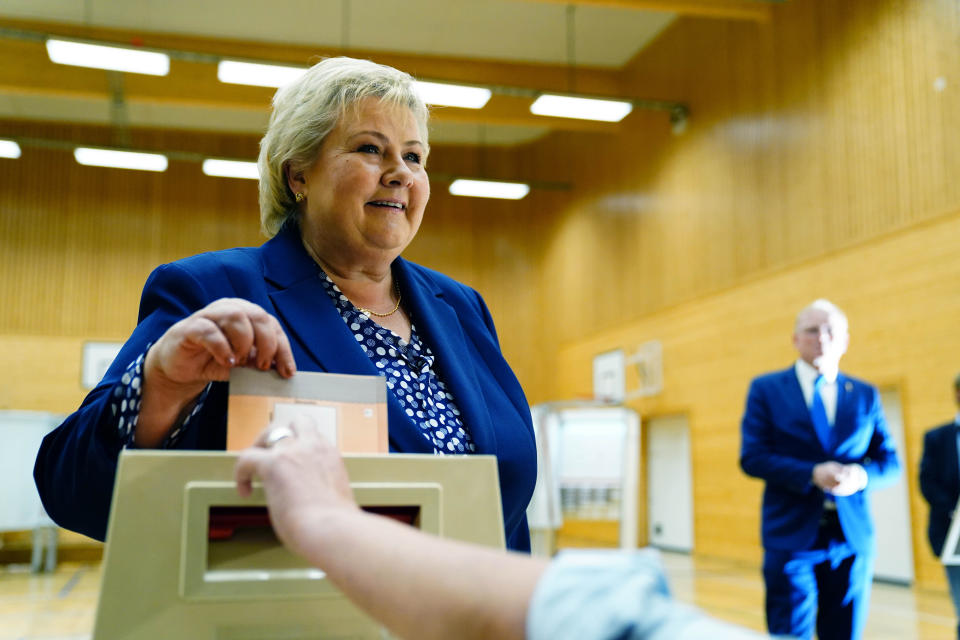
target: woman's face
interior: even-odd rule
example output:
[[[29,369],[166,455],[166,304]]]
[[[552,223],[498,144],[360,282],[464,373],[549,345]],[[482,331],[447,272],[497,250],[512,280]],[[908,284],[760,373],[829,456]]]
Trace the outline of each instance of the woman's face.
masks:
[[[429,180],[425,170],[426,150],[415,118],[407,108],[386,106],[377,98],[367,98],[348,110],[324,141],[314,165],[302,172],[291,172],[289,179],[291,189],[306,196],[302,211],[301,226],[305,239],[323,260],[363,259],[371,256],[391,260],[409,244],[418,230],[429,195]]]

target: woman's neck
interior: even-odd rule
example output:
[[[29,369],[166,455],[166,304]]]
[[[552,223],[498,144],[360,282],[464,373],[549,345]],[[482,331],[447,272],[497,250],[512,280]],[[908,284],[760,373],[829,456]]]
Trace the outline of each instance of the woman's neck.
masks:
[[[311,257],[355,306],[378,311],[389,310],[398,301],[391,269],[391,262],[383,259],[373,261],[347,260],[331,252],[324,252],[323,256],[306,240],[302,239],[303,246]]]

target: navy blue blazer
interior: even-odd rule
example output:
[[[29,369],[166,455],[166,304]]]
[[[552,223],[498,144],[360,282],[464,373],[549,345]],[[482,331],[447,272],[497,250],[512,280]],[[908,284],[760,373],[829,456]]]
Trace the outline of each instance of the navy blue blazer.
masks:
[[[298,370],[375,375],[379,372],[361,349],[322,286],[317,265],[303,249],[297,225],[289,225],[261,247],[233,249],[202,254],[158,267],[148,278],[142,294],[138,325],[99,385],[86,398],[79,409],[43,440],[33,474],[47,513],[61,526],[103,540],[105,535],[115,473],[121,446],[114,421],[109,415],[109,396],[127,366],[174,323],[219,298],[240,297],[258,304],[280,321],[290,340]],[[433,349],[437,374],[454,394],[464,424],[470,429],[478,454],[497,455],[507,546],[516,550],[529,550],[529,535],[525,513],[536,479],[536,452],[529,406],[519,383],[502,355],[490,314],[478,292],[439,273],[398,258],[392,266],[406,306],[422,338]],[[184,449],[224,449],[226,440],[227,383],[214,383],[200,413],[177,446]],[[388,392],[389,450],[407,453],[433,453],[432,446],[401,409],[397,400]]]
[[[846,539],[858,553],[873,553],[874,531],[870,514],[867,490],[879,488],[895,481],[901,471],[895,445],[887,429],[877,389],[869,384],[839,373],[837,408],[830,447],[826,450],[817,436],[793,366],[787,369],[758,377],[751,382],[742,423],[741,468],[749,475],[765,480],[762,511],[762,538],[764,548],[791,551],[809,549],[815,541],[824,504],[824,492],[810,482],[815,464],[832,460],[842,463],[860,463],[869,475],[867,489],[846,497],[836,497],[838,516]]]
[[[958,426],[953,422],[926,431],[919,473],[920,489],[930,508],[928,527],[928,539],[935,555],[940,556],[948,532],[954,510],[960,497],[960,470],[958,466],[957,433]]]

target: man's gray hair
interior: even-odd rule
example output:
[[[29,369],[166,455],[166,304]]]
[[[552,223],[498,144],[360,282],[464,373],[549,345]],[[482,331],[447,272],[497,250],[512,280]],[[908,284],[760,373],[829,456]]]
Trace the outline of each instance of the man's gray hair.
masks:
[[[801,310],[797,315],[795,319],[795,331],[799,328],[801,320],[805,313],[812,310],[819,310],[824,311],[832,317],[836,317],[841,321],[845,331],[848,330],[848,321],[845,313],[832,302],[823,298],[815,300]]]
[[[325,59],[313,66],[297,80],[279,89],[274,96],[272,111],[266,133],[261,141],[258,162],[259,178],[259,200],[262,231],[269,237],[276,235],[289,218],[297,214],[295,198],[288,185],[286,167],[296,171],[306,170],[314,163],[324,140],[347,110],[366,98],[375,97],[392,106],[409,108],[416,121],[426,150],[428,109],[416,90],[413,77],[394,68],[369,61],[344,57]]]

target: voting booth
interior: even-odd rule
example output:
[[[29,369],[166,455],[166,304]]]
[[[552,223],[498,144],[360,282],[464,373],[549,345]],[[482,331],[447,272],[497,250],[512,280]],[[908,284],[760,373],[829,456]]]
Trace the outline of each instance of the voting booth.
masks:
[[[3,443],[0,447],[0,532],[11,531],[32,531],[33,548],[31,564],[34,573],[44,569],[49,572],[55,570],[57,559],[57,538],[58,530],[43,508],[33,477],[33,466],[43,437],[62,420],[62,416],[43,412],[19,411],[0,411],[0,434]]]
[[[335,589],[322,572],[285,549],[269,527],[262,488],[255,484],[251,497],[239,497],[233,477],[236,452],[125,451],[121,454],[114,494],[103,565],[103,579],[93,635],[93,640],[190,638],[197,640],[293,640],[331,638],[384,638],[386,633]],[[345,455],[345,461],[354,494],[360,506],[437,535],[500,549],[505,546],[496,459],[492,456],[391,455]]]
[[[548,557],[555,553],[555,534],[566,520],[617,521],[620,549],[633,549],[637,547],[638,497],[640,458],[640,417],[632,409],[593,402],[566,402],[535,405],[532,410],[538,457],[538,474],[534,493],[527,510],[533,554]]]

